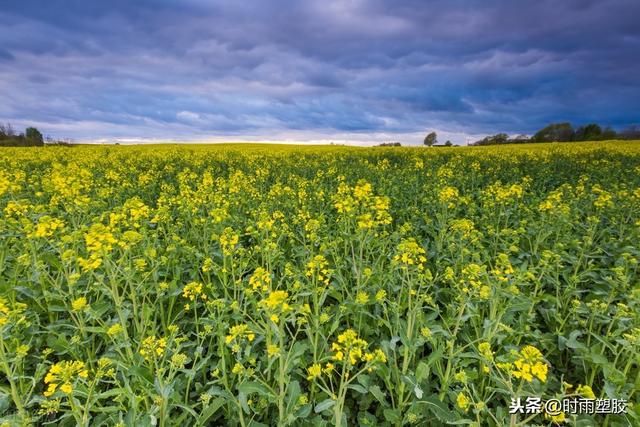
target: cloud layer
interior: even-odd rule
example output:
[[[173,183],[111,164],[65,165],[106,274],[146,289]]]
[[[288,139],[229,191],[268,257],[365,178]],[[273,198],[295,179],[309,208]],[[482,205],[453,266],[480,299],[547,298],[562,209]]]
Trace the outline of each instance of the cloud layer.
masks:
[[[192,0],[29,0],[6,3],[0,11],[0,120],[20,125],[35,124],[51,135],[85,140],[102,138],[221,139],[370,139],[418,142],[425,130],[436,129],[459,141],[466,136],[502,131],[530,133],[551,121],[596,122],[620,128],[640,121],[640,86],[636,78],[640,63],[640,3],[636,0],[540,0],[535,2],[519,0],[306,0],[265,0],[250,2]]]

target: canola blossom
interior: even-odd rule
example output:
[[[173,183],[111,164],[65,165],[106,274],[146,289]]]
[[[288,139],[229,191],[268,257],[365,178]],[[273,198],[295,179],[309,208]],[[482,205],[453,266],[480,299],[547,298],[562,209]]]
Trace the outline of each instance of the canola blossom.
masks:
[[[2,149],[0,160],[0,425],[160,425],[284,425],[425,425],[640,425],[639,387],[640,315],[640,144],[636,142],[599,142],[595,143],[456,148],[366,148],[327,146],[298,147],[255,145],[82,146]],[[609,396],[630,401],[626,415],[543,413],[533,418],[507,413],[511,397],[598,399]]]

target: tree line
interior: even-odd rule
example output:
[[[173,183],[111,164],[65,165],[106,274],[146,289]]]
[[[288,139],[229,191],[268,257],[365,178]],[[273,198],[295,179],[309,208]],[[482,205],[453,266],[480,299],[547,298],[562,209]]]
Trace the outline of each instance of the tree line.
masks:
[[[11,124],[0,124],[0,147],[24,147],[33,146],[56,145],[70,145],[71,142],[55,140],[50,137],[45,138],[41,132],[35,127],[27,127],[23,133],[16,133]]]
[[[615,139],[640,140],[640,126],[632,126],[622,131],[617,132],[610,127],[603,128],[599,125],[595,123],[585,125],[574,128],[571,123],[566,122],[550,124],[537,132],[531,137],[524,135],[520,135],[512,138],[505,133],[501,133],[483,138],[471,144],[476,146],[506,144],[552,142],[593,141],[611,140]]]

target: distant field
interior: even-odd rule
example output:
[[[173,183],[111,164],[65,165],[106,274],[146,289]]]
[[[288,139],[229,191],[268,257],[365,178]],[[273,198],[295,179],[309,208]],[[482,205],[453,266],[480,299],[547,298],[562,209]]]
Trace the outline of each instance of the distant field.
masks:
[[[3,148],[0,157],[0,425],[271,425],[487,425],[492,426],[572,423],[576,425],[640,426],[640,278],[640,141],[447,148],[372,148],[244,144]],[[575,416],[564,414],[509,415],[511,398],[531,396],[628,399],[628,414]]]

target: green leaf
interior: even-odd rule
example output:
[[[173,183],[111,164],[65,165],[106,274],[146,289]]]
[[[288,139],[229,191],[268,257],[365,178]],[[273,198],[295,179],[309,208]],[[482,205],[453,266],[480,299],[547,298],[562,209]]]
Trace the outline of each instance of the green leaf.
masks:
[[[401,412],[398,410],[388,408],[383,411],[383,414],[386,420],[391,423],[399,423],[402,419]]]
[[[421,403],[426,404],[430,412],[440,421],[444,423],[450,423],[455,421],[456,417],[454,413],[434,394],[421,401]]]
[[[330,399],[327,399],[315,406],[314,411],[315,413],[319,413],[324,411],[332,407],[336,403],[334,399],[328,398]]]
[[[430,369],[429,365],[423,361],[421,361],[418,365],[416,369],[416,379],[419,383],[420,382],[424,380],[428,377]]]
[[[246,393],[240,392],[238,394],[238,400],[242,409],[245,414],[249,414],[250,410],[248,405]]]
[[[582,336],[582,331],[578,330],[571,332],[569,339],[565,342],[565,346],[572,349],[582,349],[586,348],[584,344],[580,343],[577,339],[581,334]]]
[[[9,402],[9,395],[5,393],[0,393],[0,415],[5,413],[5,412],[9,407],[10,403]]]
[[[250,394],[255,393],[263,397],[270,397],[273,395],[267,386],[257,382],[244,382],[238,386],[238,390],[246,395]]]
[[[198,417],[196,423],[199,426],[205,425],[206,421],[220,409],[225,403],[225,399],[221,398],[217,398],[211,401],[210,401],[208,405],[204,408]]]
[[[367,393],[367,389],[363,386],[359,384],[350,384],[347,388],[355,391],[361,394],[365,394]]]
[[[384,392],[382,391],[378,385],[374,385],[369,388],[369,392],[375,397],[377,401],[386,406],[387,404]]]
[[[414,387],[414,392],[415,396],[419,399],[421,399],[423,395],[423,390],[416,384]]]

